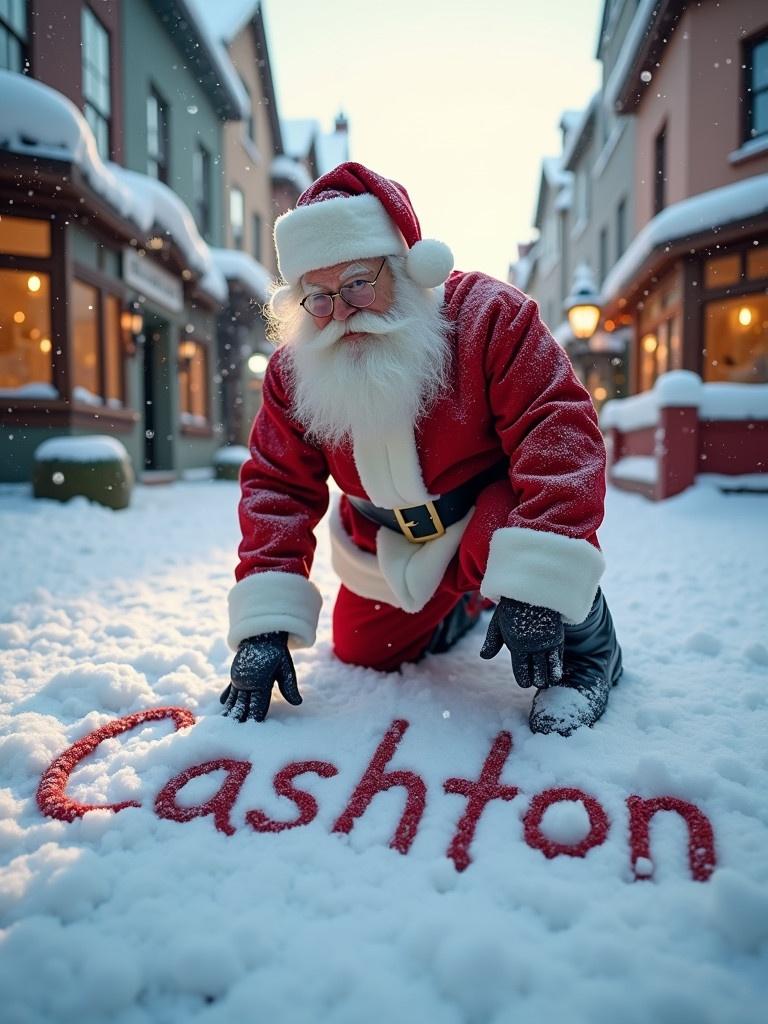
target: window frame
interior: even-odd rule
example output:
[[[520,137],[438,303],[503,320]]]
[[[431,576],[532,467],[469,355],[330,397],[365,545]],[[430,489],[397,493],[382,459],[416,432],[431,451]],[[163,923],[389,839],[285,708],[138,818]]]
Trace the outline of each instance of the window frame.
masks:
[[[210,383],[210,354],[208,344],[200,338],[186,335],[178,338],[177,347],[178,417],[179,426],[181,433],[209,436],[212,432],[212,414],[213,408]],[[181,356],[182,345],[193,344],[202,357],[204,387],[202,392],[204,409],[204,423],[196,423],[184,420],[184,414],[192,416],[198,415],[192,411],[192,381],[191,368],[193,359]],[[189,363],[185,368],[182,363]]]
[[[653,210],[654,217],[667,206],[666,172],[667,164],[667,125],[666,120],[654,136],[652,156],[653,162],[652,188]]]
[[[262,255],[262,219],[259,211],[253,211],[251,216],[252,230],[252,243],[251,248],[254,258],[261,263]]]
[[[765,140],[768,136],[768,118],[764,130],[752,135],[752,123],[754,115],[754,99],[756,94],[768,94],[768,82],[755,94],[752,84],[754,70],[753,65],[753,55],[756,48],[762,45],[768,45],[768,28],[763,28],[754,35],[742,41],[742,87],[741,91],[742,99],[742,145],[758,139]]]
[[[75,279],[97,291],[97,327],[100,403],[86,403],[76,402],[72,396],[74,388],[74,365],[72,361],[74,350],[74,330],[69,330],[70,381],[69,396],[74,408],[94,410],[100,415],[127,412],[131,411],[126,362],[129,355],[123,343],[123,335],[118,321],[118,339],[120,356],[118,361],[121,390],[120,406],[110,406],[107,395],[107,370],[106,347],[107,297],[111,296],[117,299],[121,310],[126,306],[127,294],[119,283],[89,266],[74,260],[68,291],[70,298],[68,305],[72,306],[72,293]]]
[[[27,75],[30,71],[29,39],[30,17],[28,0],[19,0],[24,22],[24,36],[20,35],[20,29],[0,13],[0,39],[5,37],[9,43],[13,41],[18,47],[20,62],[20,67],[11,67],[10,62],[0,62],[0,68]]]
[[[84,114],[93,132],[100,155],[103,159],[110,159],[112,152],[112,122],[111,39],[109,31],[88,5],[84,4],[81,9],[81,79]],[[106,105],[101,105],[99,100],[86,88],[90,77],[106,88]],[[99,52],[102,41],[106,48],[106,67],[99,67]],[[94,41],[93,51],[89,47],[89,38]],[[104,136],[99,130],[104,128]]]
[[[212,227],[212,157],[210,152],[204,144],[198,141],[193,156],[193,188],[195,212],[200,233],[208,240]],[[201,170],[198,181],[198,159],[200,163]]]
[[[230,233],[232,241],[233,247],[239,250],[244,250],[245,244],[245,194],[243,189],[236,185],[231,185],[229,192],[229,205],[228,214]],[[232,214],[233,210],[233,200],[236,194],[240,197],[242,218],[240,222],[240,232],[239,237],[236,235],[234,222]]]
[[[156,87],[151,83],[146,100],[147,156],[147,174],[151,177],[169,185],[170,173],[170,106]],[[156,104],[157,112],[157,137],[158,143],[156,152],[150,148],[149,106],[152,101]]]

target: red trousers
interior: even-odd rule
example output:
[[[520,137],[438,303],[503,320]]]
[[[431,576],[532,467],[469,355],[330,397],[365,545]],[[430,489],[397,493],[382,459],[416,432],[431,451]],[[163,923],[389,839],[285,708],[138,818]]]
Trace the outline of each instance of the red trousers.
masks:
[[[461,598],[461,594],[442,586],[419,613],[408,613],[389,604],[374,601],[358,596],[342,585],[338,593],[333,612],[333,642],[335,655],[344,662],[385,671],[395,671],[402,663],[417,661],[424,653],[438,625]]]
[[[478,591],[487,565],[489,536],[485,519],[504,522],[516,502],[507,481],[498,481],[485,488],[477,500],[475,513],[462,537],[458,551],[435,594],[420,612],[408,613],[390,605],[358,596],[341,585],[333,611],[333,641],[335,654],[344,662],[385,671],[395,671],[402,663],[416,661],[423,655],[438,625],[467,592]],[[345,526],[364,550],[375,551],[375,527],[360,517],[353,521],[351,511],[347,507]]]

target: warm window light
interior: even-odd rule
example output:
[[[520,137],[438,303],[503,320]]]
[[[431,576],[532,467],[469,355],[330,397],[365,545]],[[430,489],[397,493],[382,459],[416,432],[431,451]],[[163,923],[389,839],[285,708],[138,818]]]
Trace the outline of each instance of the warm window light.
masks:
[[[751,325],[753,318],[752,310],[748,307],[744,306],[739,309],[738,316],[738,322],[743,327],[747,327]]]
[[[163,249],[164,245],[164,239],[158,236],[153,236],[148,240],[147,244],[147,248],[151,250],[159,250]]]
[[[28,277],[27,284],[27,288],[30,293],[35,293],[39,292],[42,286],[41,278],[37,274],[33,274]]]
[[[643,349],[648,353],[651,354],[655,352],[658,346],[658,342],[656,336],[652,334],[648,334],[643,337],[642,342]]]
[[[596,401],[603,401],[607,396],[607,389],[603,386],[597,386],[593,392],[593,396]]]
[[[136,336],[141,334],[144,326],[143,316],[141,312],[138,303],[133,303],[130,309],[126,309],[121,313],[120,322],[122,330],[126,333]]]
[[[183,341],[179,347],[179,357],[182,359],[192,360],[196,354],[197,348],[197,343],[193,341]]]
[[[23,324],[26,320],[26,316],[24,312],[19,310],[13,313],[13,321],[17,324]]]
[[[52,348],[52,344],[50,338],[43,338],[40,340],[39,347],[41,352],[46,354],[50,352]]]
[[[29,333],[30,340],[38,340],[41,336],[42,331],[38,328],[32,328]]]
[[[610,333],[614,331],[616,326],[614,321],[610,319],[607,319],[604,324],[604,329],[605,327],[606,332]]]
[[[256,376],[262,376],[266,371],[268,364],[268,357],[262,353],[254,353],[248,360],[248,369]]]

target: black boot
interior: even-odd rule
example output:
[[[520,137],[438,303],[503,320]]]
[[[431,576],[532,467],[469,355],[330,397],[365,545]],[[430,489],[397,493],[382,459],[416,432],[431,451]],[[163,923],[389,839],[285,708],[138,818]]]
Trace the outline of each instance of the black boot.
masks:
[[[616,684],[622,672],[622,656],[609,610],[602,592],[599,588],[592,609],[584,621],[575,625],[565,625],[565,636],[562,680],[558,684],[537,691],[530,714],[530,727],[533,732],[545,733],[556,732],[566,737],[579,727],[593,725],[605,712],[611,687]]]
[[[489,606],[490,602],[484,601],[479,592],[468,592],[463,595],[459,601],[437,627],[424,653],[444,653],[452,647],[470,630],[477,624],[483,611]]]

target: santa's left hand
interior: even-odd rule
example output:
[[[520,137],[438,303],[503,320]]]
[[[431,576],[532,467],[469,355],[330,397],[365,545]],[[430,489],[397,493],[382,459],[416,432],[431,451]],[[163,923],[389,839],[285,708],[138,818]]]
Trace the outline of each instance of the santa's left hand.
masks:
[[[502,597],[494,611],[480,655],[486,661],[496,656],[504,644],[510,651],[514,676],[519,686],[543,688],[557,683],[562,679],[563,669],[564,630],[561,614],[553,610]]]

